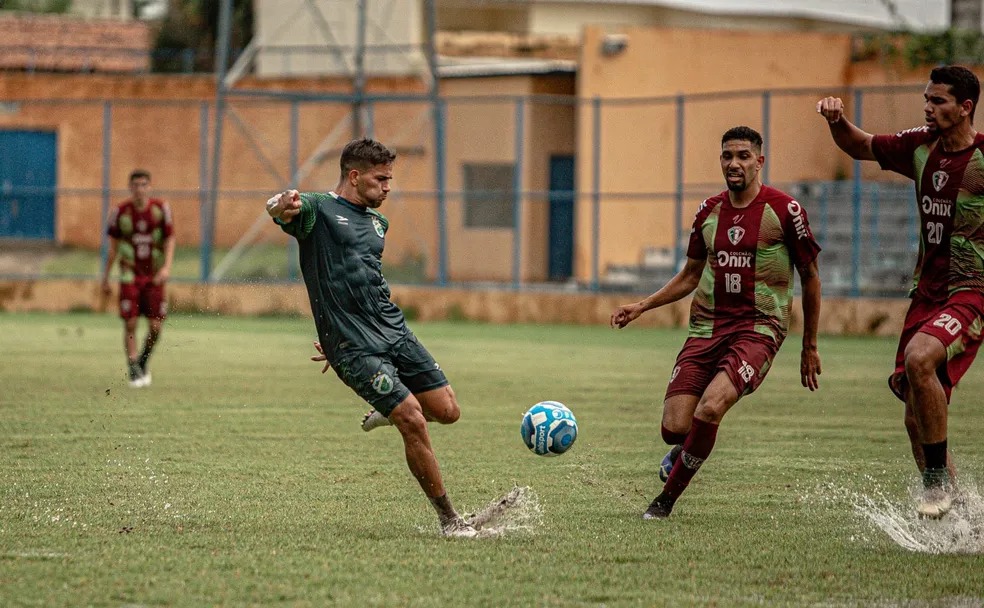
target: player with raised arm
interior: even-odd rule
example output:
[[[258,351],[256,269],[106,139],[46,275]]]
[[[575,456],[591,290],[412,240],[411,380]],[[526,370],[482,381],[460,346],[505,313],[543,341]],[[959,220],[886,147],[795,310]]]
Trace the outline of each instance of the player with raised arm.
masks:
[[[106,296],[112,293],[109,278],[113,263],[119,258],[119,313],[124,322],[124,343],[128,364],[129,386],[136,388],[150,386],[152,378],[147,366],[151,355],[160,337],[163,322],[167,315],[166,282],[169,278],[175,249],[171,211],[167,203],[159,198],[150,198],[151,178],[149,172],[138,168],[129,175],[131,198],[114,209],[108,221],[107,233],[110,238],[109,253],[103,270],[101,285]],[[141,352],[137,354],[136,337],[137,323],[140,316],[148,317],[149,328]]]
[[[326,193],[301,193],[292,189],[268,199],[266,209],[285,232],[295,237],[299,245],[300,263],[319,339],[315,346],[321,354],[312,359],[327,361],[324,371],[332,367],[341,380],[375,408],[363,419],[363,430],[391,424],[402,434],[407,465],[437,512],[443,536],[474,537],[478,534],[454,509],[447,495],[427,427],[428,420],[448,425],[460,417],[460,407],[443,371],[407,326],[402,312],[390,298],[390,289],[381,271],[381,260],[389,221],[377,210],[389,194],[396,154],[372,138],[350,141],[340,154],[341,177],[334,191]]]
[[[883,169],[893,171],[914,181],[920,218],[919,250],[910,297],[912,301],[905,319],[889,384],[893,393],[905,403],[905,423],[915,461],[923,476],[924,491],[916,509],[922,517],[940,518],[951,509],[954,471],[947,447],[948,408],[954,386],[969,369],[980,347],[984,322],[984,137],[972,125],[980,94],[979,80],[971,71],[958,65],[933,68],[924,92],[924,125],[891,135],[871,135],[847,120],[841,98],[828,97],[816,103],[816,110],[827,120],[834,143],[853,158],[878,162]]]
[[[637,303],[620,306],[611,315],[611,326],[622,329],[645,312],[676,301],[695,291],[691,306],[689,334],[672,370],[665,396],[661,432],[665,443],[674,446],[664,458],[659,472],[665,486],[642,516],[646,519],[669,517],[676,502],[712,451],[722,418],[739,399],[751,393],[762,383],[786,335],[793,299],[793,267],[801,275],[804,324],[800,369],[802,386],[816,391],[821,368],[817,345],[821,290],[817,259],[820,249],[811,232],[805,209],[788,195],[761,183],[760,171],[764,163],[761,135],[749,127],[736,127],[723,134],[720,161],[727,190],[704,201],[696,212],[684,267],[658,291]]]

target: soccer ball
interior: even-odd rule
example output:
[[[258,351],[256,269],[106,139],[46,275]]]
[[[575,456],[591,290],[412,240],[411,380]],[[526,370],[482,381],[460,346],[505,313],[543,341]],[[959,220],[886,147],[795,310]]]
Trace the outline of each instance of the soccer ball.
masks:
[[[529,449],[538,455],[545,456],[556,456],[564,453],[572,446],[577,436],[578,429],[576,420],[572,411],[561,403],[554,401],[542,401],[532,406],[523,416],[521,427],[521,434],[524,442]]]

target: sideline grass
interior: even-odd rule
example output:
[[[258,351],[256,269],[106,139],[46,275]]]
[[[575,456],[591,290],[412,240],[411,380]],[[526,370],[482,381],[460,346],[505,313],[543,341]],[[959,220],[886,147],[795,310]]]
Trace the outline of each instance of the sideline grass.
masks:
[[[618,332],[599,327],[412,324],[447,372],[465,411],[459,424],[431,429],[452,498],[461,510],[476,509],[515,484],[532,486],[545,515],[537,533],[471,542],[439,539],[434,516],[406,469],[398,436],[388,428],[366,435],[357,427],[364,405],[331,374],[308,361],[313,328],[310,320],[173,316],[152,364],[154,386],[134,392],[124,384],[120,320],[100,315],[0,315],[0,602],[2,606],[61,605],[521,606],[981,605],[984,556],[928,556],[906,552],[861,524],[845,502],[810,500],[825,482],[863,493],[873,477],[903,499],[913,474],[899,406],[884,386],[895,340],[821,338],[821,392],[810,395],[798,382],[798,336],[791,336],[760,392],[737,405],[723,424],[714,453],[668,522],[643,522],[639,516],[656,490],[655,471],[665,448],[658,439],[661,396],[683,333],[630,328]],[[577,414],[582,432],[570,454],[548,460],[530,455],[517,435],[520,415],[527,406],[543,398],[566,402]],[[955,397],[950,438],[965,475],[984,469],[984,419],[978,407],[984,387],[979,361]]]

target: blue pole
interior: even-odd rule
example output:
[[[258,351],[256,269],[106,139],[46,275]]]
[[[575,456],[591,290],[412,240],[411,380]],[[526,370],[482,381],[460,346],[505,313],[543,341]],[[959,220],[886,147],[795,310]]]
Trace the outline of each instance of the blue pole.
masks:
[[[366,104],[366,137],[373,138],[374,136],[374,103],[372,100],[368,100]]]
[[[684,126],[685,112],[685,99],[684,95],[678,95],[676,101],[676,148],[675,153],[676,157],[675,178],[676,183],[673,233],[674,253],[674,272],[678,271],[681,267],[682,258],[681,227],[683,220],[684,178],[684,159],[685,149],[684,142],[685,130]]]
[[[878,229],[879,221],[879,199],[880,193],[878,183],[873,183],[871,189],[870,216],[870,236],[872,251],[877,252],[880,250],[880,237]]]
[[[207,239],[208,209],[209,202],[208,175],[208,144],[209,122],[209,107],[208,102],[202,101],[200,105],[200,141],[199,152],[200,156],[199,177],[200,253],[200,281],[205,283],[208,279],[209,269],[209,259],[207,249],[203,246]]]
[[[851,295],[856,297],[860,295],[860,276],[861,218],[862,188],[861,161],[856,159],[853,163],[853,191],[852,195],[853,215],[852,238],[852,260]],[[862,124],[863,94],[862,89],[854,89],[854,117],[855,123],[860,129]]]
[[[112,102],[106,100],[103,105],[103,147],[102,196],[102,221],[100,247],[101,270],[105,268],[108,257],[109,242],[105,224],[108,220],[111,194],[111,174],[110,170],[111,152],[111,124]]]
[[[523,98],[519,98],[515,102],[514,166],[513,177],[513,263],[512,272],[514,288],[519,288],[522,282],[521,271],[522,239],[523,235],[522,224],[523,215],[522,210],[523,194],[524,140],[524,118],[525,102]]]
[[[208,213],[202,245],[203,251],[202,256],[205,263],[203,273],[207,278],[211,273],[211,256],[215,233],[215,224],[218,196],[224,116],[226,100],[226,85],[225,80],[227,69],[232,8],[232,0],[221,0],[220,6],[218,34],[216,42],[216,119],[211,167]]]
[[[291,103],[290,124],[289,175],[290,182],[289,187],[296,189],[298,185],[297,181],[298,163],[299,128],[299,104],[296,100]],[[297,280],[297,270],[295,262],[298,258],[298,245],[296,239],[292,238],[287,240],[287,264],[288,278],[292,281]]]
[[[435,97],[433,102],[434,106],[435,140],[435,181],[437,204],[438,240],[438,268],[437,281],[440,286],[446,286],[448,282],[448,250],[447,225],[446,174],[445,110],[445,101]]]
[[[764,91],[762,95],[762,133],[764,153],[769,154],[771,112],[771,91]],[[762,171],[762,181],[767,184],[769,183],[770,168],[770,164],[767,160]]]
[[[601,99],[597,95],[592,101],[593,117],[592,148],[594,153],[592,161],[592,251],[591,288],[594,292],[599,290],[600,242],[600,222],[601,136]]]

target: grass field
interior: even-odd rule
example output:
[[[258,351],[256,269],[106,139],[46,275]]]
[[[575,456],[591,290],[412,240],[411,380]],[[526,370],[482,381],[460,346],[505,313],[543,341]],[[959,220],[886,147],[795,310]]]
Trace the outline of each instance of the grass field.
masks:
[[[534,530],[481,540],[449,540],[438,537],[435,516],[406,469],[397,432],[384,428],[365,435],[357,425],[365,406],[333,376],[309,361],[314,325],[306,319],[173,316],[152,364],[154,386],[132,391],[124,383],[120,320],[108,315],[16,315],[0,313],[0,606],[288,605],[293,606],[981,606],[984,601],[984,555],[928,555],[903,549],[856,513],[850,497],[875,493],[904,506],[915,478],[898,404],[885,386],[895,340],[821,338],[821,391],[813,395],[798,385],[798,336],[791,336],[760,392],[741,402],[724,420],[714,452],[668,521],[642,521],[640,515],[657,490],[656,467],[666,448],[659,440],[660,401],[683,332],[587,327],[416,323],[413,328],[447,371],[464,409],[458,424],[431,429],[451,497],[462,511],[477,509],[516,485],[529,486],[539,499],[541,522]],[[535,457],[523,446],[518,433],[519,418],[528,405],[547,398],[567,403],[577,415],[581,433],[572,451],[557,459]],[[955,396],[949,437],[965,480],[984,470],[984,418],[980,409],[984,363],[979,361]]]

